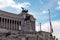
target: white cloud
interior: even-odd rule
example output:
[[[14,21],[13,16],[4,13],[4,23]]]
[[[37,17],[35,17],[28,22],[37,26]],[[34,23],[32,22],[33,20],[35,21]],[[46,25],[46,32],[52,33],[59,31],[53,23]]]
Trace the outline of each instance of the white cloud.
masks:
[[[58,1],[59,6],[60,5],[60,1]]]
[[[60,10],[60,6],[59,6],[55,8],[58,10]]]
[[[0,0],[0,8],[3,8],[7,6],[6,4],[8,3],[6,3],[2,0]]]
[[[14,2],[13,0],[0,0],[0,9],[3,8],[10,7],[8,6],[13,7],[17,9],[21,9],[21,7],[27,8],[28,7],[31,5],[29,2],[19,3],[19,4]]]
[[[48,13],[48,10],[43,10],[42,13],[44,14]]]
[[[54,35],[58,38],[60,39],[60,21],[52,21],[53,32],[53,36]],[[48,22],[44,24],[42,24],[42,30],[45,31],[49,32],[50,30],[49,23]],[[39,29],[40,31],[39,26],[36,26],[36,30],[39,31]],[[59,34],[59,35],[58,36],[58,34]]]
[[[26,2],[23,3],[11,5],[11,7],[13,7],[17,9],[21,9],[21,7],[26,8],[30,7],[28,6],[31,5],[30,3]]]
[[[57,1],[58,6],[55,8],[59,10],[60,8],[60,0],[58,0],[58,3]]]

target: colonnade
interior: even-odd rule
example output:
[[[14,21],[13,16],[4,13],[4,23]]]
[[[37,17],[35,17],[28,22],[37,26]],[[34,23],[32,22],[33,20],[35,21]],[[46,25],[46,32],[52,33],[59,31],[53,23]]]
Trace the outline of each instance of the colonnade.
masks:
[[[19,30],[19,26],[21,26],[21,22],[16,20],[14,20],[3,18],[0,17],[0,28],[4,28],[14,30]]]

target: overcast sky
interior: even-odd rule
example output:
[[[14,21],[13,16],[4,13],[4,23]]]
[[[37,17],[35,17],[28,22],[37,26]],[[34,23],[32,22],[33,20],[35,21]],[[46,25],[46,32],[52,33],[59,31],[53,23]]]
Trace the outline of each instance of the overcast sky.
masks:
[[[52,21],[53,33],[57,38],[60,38],[60,0],[0,0],[0,10],[2,10],[13,13],[17,14],[21,13],[21,7],[25,7],[24,8],[29,10],[29,14],[32,14],[36,19],[36,30],[39,31],[40,30],[39,27],[40,29],[39,24],[41,22],[42,27],[41,27],[43,31],[45,31],[49,32],[50,31],[49,22],[49,17],[48,12],[49,14],[48,9],[50,9],[51,21]]]

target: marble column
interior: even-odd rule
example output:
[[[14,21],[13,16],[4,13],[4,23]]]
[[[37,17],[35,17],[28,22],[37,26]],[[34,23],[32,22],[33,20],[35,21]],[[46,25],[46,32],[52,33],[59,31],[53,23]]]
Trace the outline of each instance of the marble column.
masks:
[[[19,23],[19,30],[21,30],[21,21],[17,22]]]
[[[6,27],[8,30],[8,19],[6,19]]]
[[[13,28],[15,31],[15,19],[14,22],[14,28]]]
[[[6,18],[5,20],[5,29],[6,27]]]
[[[4,19],[4,29],[5,27],[5,17]]]
[[[9,29],[9,25],[8,20],[7,18],[7,29]]]
[[[9,29],[9,19],[7,19],[7,29]]]
[[[16,25],[15,29],[17,30],[17,22],[16,20]]]
[[[10,28],[12,31],[12,20],[10,20],[11,24],[10,22]]]
[[[9,20],[9,30],[10,28],[10,18]]]

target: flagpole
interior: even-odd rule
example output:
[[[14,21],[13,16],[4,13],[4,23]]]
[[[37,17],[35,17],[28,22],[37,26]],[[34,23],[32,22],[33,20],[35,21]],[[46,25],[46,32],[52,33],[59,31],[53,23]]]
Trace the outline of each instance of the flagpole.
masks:
[[[53,32],[53,30],[51,22],[50,11],[50,9],[48,9],[49,13],[49,17],[50,29],[51,35]]]
[[[48,9],[49,13],[49,22],[51,22],[50,11],[50,9]]]
[[[41,22],[40,24],[40,32],[41,30]]]

